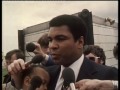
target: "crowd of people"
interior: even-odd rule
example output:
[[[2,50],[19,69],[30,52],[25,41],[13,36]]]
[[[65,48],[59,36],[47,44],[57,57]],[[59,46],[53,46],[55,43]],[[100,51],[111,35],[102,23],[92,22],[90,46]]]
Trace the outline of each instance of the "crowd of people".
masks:
[[[19,89],[26,90],[69,90],[66,88],[70,88],[72,87],[67,87],[61,88],[64,86],[64,82],[65,82],[62,76],[62,73],[64,69],[68,67],[72,69],[74,72],[75,78],[74,87],[78,90],[118,90],[118,69],[114,67],[112,67],[105,65],[106,56],[105,55],[104,51],[100,46],[96,45],[84,45],[84,39],[86,36],[86,26],[84,22],[81,18],[71,15],[61,15],[52,19],[49,23],[49,32],[40,37],[40,38],[35,45],[36,47],[34,51],[32,52],[36,55],[39,55],[45,59],[39,65],[34,64],[30,64],[29,67],[26,67],[25,57],[22,52],[21,50],[18,55],[15,50],[14,50],[7,53],[6,55],[7,69],[9,73],[9,79],[5,80],[3,86],[4,90],[11,90],[21,90]],[[35,78],[32,82],[32,80],[35,76],[39,76],[36,80],[40,80],[38,81],[40,84],[33,89],[30,89],[34,87],[34,83],[37,85]],[[117,58],[115,59],[118,59],[117,55],[116,51],[117,52],[116,46],[113,51],[113,53]]]

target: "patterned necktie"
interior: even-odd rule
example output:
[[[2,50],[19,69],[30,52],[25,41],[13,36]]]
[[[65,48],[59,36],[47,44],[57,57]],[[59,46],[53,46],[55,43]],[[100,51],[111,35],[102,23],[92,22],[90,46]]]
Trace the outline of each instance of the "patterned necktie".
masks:
[[[63,79],[62,77],[58,80],[57,85],[55,90],[61,90],[62,85],[64,80]]]

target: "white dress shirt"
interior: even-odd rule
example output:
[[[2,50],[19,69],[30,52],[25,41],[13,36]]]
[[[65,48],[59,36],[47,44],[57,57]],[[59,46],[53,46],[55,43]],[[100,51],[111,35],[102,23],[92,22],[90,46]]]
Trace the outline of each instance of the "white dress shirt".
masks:
[[[84,54],[82,54],[82,56],[72,64],[68,67],[72,69],[73,69],[75,76],[75,80],[76,82],[80,69],[84,59]],[[61,78],[62,72],[65,68],[62,64],[61,66],[61,69],[58,80],[56,86],[55,90],[61,90],[62,84],[63,86],[63,81],[64,81],[62,77]]]

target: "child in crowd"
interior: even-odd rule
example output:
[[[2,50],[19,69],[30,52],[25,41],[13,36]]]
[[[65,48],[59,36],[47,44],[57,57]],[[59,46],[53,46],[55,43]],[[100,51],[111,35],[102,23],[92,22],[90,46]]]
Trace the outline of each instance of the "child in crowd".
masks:
[[[40,65],[33,65],[35,64],[32,65],[23,71],[22,78],[22,89],[25,90],[47,90],[47,86],[49,82],[50,78],[49,74],[46,69],[46,68]]]

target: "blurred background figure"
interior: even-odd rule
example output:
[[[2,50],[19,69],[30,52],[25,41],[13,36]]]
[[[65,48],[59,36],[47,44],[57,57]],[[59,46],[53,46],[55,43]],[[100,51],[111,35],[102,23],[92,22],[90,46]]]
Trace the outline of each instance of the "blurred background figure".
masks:
[[[115,47],[114,45],[113,52],[114,57],[118,60],[118,42]]]
[[[49,54],[49,47],[47,46],[49,46],[48,33],[43,34],[38,40],[37,43],[40,44],[41,48],[44,53]]]
[[[15,50],[12,50],[6,53],[5,59],[6,63],[6,69],[8,66],[9,65],[15,60],[19,59],[23,59],[24,60],[25,59],[25,55],[24,54],[21,50],[17,49],[13,49]],[[7,73],[8,74],[4,75],[4,78],[3,83],[7,83],[11,81],[11,76]]]
[[[34,51],[33,52],[34,54],[38,54],[44,57],[45,58],[43,62],[42,63],[41,61],[42,65],[46,66],[50,66],[55,65],[53,61],[52,62],[52,58],[49,54],[49,44],[48,33],[44,33],[38,40],[36,44],[35,45],[36,47]]]
[[[100,46],[96,45],[85,45],[83,51],[84,55],[91,60],[99,64],[105,65],[106,56],[105,55],[104,51]]]

